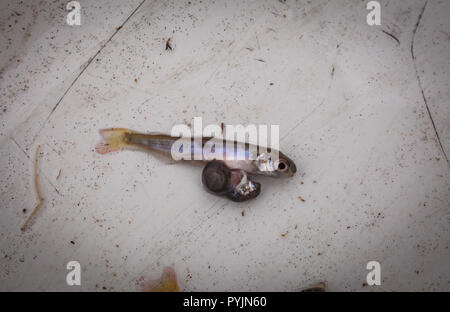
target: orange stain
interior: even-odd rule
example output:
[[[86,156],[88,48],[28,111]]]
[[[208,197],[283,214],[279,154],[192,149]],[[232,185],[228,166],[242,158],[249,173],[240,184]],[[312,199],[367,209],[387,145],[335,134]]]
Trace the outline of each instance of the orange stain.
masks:
[[[180,290],[176,277],[176,274],[173,268],[169,267],[165,267],[161,275],[160,279],[147,282],[143,283],[142,291],[147,292],[179,292]]]

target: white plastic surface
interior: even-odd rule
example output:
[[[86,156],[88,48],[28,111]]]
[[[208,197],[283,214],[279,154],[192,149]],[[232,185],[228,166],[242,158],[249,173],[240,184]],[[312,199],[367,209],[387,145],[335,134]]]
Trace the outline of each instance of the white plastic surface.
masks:
[[[67,26],[65,1],[28,1],[26,6],[11,0],[1,2],[0,141],[0,290],[140,290],[141,281],[158,278],[165,266],[174,266],[181,288],[187,291],[296,291],[325,280],[329,290],[375,291],[384,290],[450,290],[449,231],[450,171],[423,99],[424,95],[445,152],[450,157],[450,1],[428,1],[416,29],[425,1],[381,1],[381,26],[367,26],[365,1],[143,1],[79,1],[82,7],[81,26]],[[190,122],[195,115],[203,118],[204,124],[280,124],[281,150],[295,160],[298,170],[296,177],[284,180],[262,179],[262,194],[252,202],[236,203],[206,193],[201,186],[201,167],[168,163],[153,155],[129,150],[100,156],[93,149],[99,139],[98,128],[124,127],[142,131],[170,132],[172,125]],[[25,234],[19,229],[37,202],[33,179],[34,151],[40,144],[42,154],[39,160],[41,189],[45,204]],[[381,262],[381,286],[366,286],[366,264],[372,260]],[[81,264],[81,286],[66,285],[66,263],[74,259]],[[173,51],[165,51],[165,41],[172,36]]]

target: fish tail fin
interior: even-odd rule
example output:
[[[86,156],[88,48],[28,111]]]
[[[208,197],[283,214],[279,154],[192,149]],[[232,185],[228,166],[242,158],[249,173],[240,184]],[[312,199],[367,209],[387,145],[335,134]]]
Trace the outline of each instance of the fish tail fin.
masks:
[[[100,135],[102,136],[103,140],[97,144],[95,148],[96,152],[100,154],[104,154],[120,150],[126,147],[128,144],[126,140],[126,135],[134,132],[130,130],[123,128],[110,128],[108,129],[103,129],[99,130]]]

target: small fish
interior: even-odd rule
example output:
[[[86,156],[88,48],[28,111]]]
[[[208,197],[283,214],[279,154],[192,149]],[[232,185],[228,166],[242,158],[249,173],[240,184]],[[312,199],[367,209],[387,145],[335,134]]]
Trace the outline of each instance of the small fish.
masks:
[[[244,201],[256,197],[260,192],[260,184],[251,180],[252,175],[263,175],[277,178],[292,177],[297,170],[293,161],[281,152],[264,148],[246,143],[238,142],[229,142],[215,137],[204,137],[199,139],[188,137],[176,137],[158,133],[152,133],[146,134],[123,128],[112,128],[99,130],[103,140],[95,146],[97,153],[104,154],[124,149],[136,149],[160,153],[172,159],[172,148],[182,145],[177,151],[182,155],[181,159],[185,161],[201,161],[207,163],[202,174],[202,182],[210,192],[219,195],[225,195],[233,201]],[[212,145],[214,149],[215,155],[206,152]],[[223,155],[223,159],[216,160],[218,154]],[[227,146],[235,147],[227,151]],[[184,146],[190,146],[184,150]]]

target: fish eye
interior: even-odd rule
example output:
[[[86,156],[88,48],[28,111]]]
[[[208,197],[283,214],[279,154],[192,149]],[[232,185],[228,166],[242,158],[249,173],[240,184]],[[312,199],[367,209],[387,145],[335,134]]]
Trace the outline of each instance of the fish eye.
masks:
[[[277,167],[279,171],[283,171],[287,170],[288,166],[286,162],[282,160],[279,160],[278,165]]]

